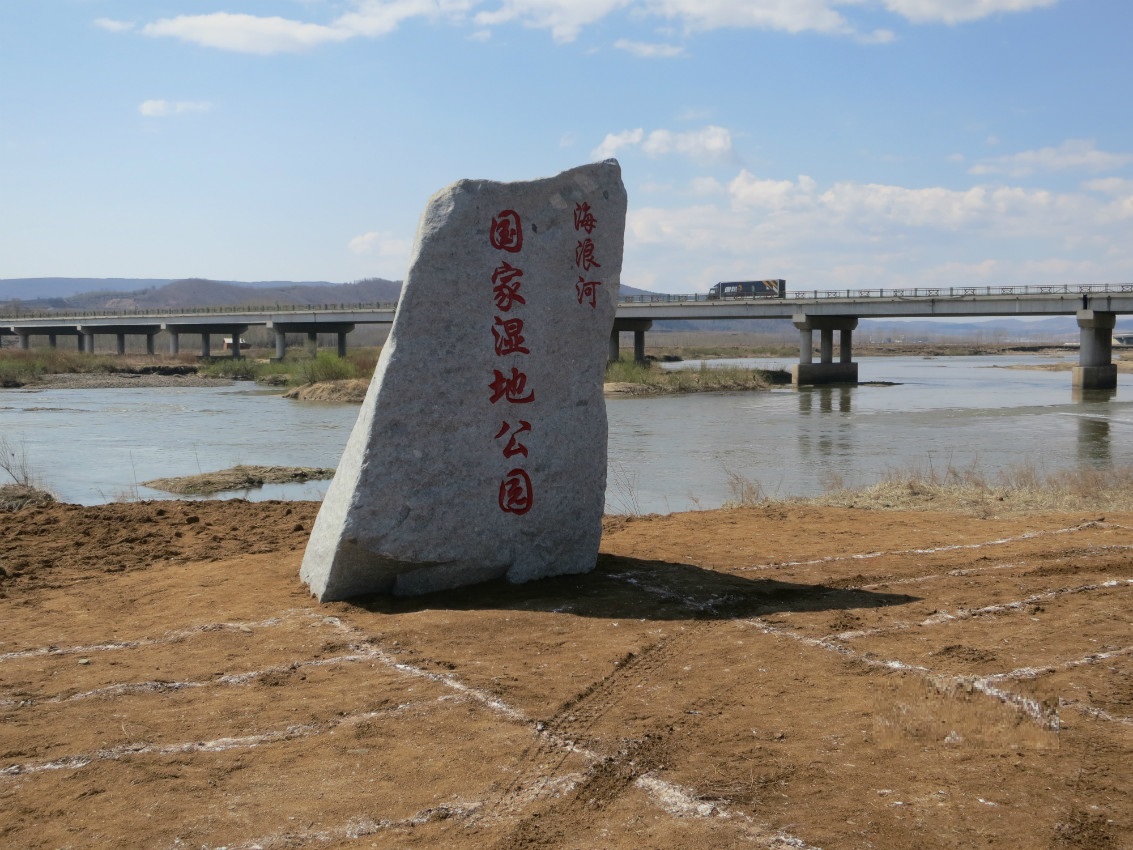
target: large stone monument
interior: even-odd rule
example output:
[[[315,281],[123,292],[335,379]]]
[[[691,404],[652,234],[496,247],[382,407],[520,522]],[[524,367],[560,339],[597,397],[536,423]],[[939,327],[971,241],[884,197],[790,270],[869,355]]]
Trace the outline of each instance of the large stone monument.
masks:
[[[528,183],[462,180],[433,195],[423,213],[397,314],[359,415],[314,526],[299,574],[321,601],[372,593],[418,594],[503,577],[514,582],[591,570],[595,565],[601,530],[606,474],[607,424],[602,384],[620,277],[627,201],[617,161],[610,160]]]

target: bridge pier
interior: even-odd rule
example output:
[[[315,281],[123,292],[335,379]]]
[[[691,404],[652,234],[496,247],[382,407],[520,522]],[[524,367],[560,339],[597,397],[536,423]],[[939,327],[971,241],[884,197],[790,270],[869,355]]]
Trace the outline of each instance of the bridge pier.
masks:
[[[19,348],[22,350],[30,350],[30,333],[25,333],[17,332]]]
[[[652,328],[652,320],[646,319],[619,319],[615,318],[611,332],[608,357],[609,362],[614,362],[620,359],[620,333],[625,332],[633,332],[633,339],[634,361],[639,362],[645,362],[645,333]]]
[[[126,334],[121,332],[116,334],[116,355],[123,356],[126,352]]]
[[[198,323],[189,321],[163,322],[160,327],[153,330],[155,334],[160,330],[168,331],[170,338],[170,354],[175,355],[180,352],[180,336],[183,334],[200,335],[200,357],[206,359],[212,357],[212,336],[216,334],[225,335],[230,335],[234,341],[232,352],[234,358],[242,357],[238,346],[240,337],[248,328],[248,324],[233,325],[222,323]]]
[[[1076,389],[1107,389],[1117,387],[1117,366],[1112,361],[1112,334],[1116,318],[1116,313],[1085,309],[1077,311],[1077,321],[1080,331],[1079,365],[1073,368],[1072,377],[1072,386]]]
[[[792,367],[792,383],[796,385],[835,383],[858,383],[858,364],[852,361],[852,331],[857,327],[858,319],[853,316],[820,316],[797,314],[791,320],[800,333],[800,344],[799,363]],[[820,363],[813,363],[813,330],[820,331]],[[836,330],[840,332],[839,361],[833,362],[833,335]]]
[[[242,359],[241,338],[242,334],[247,330],[247,326],[235,326],[231,329],[232,341],[231,355],[232,359],[237,360]]]
[[[317,355],[319,334],[337,334],[337,353],[340,358],[347,355],[347,335],[355,329],[355,323],[333,322],[326,322],[314,320],[288,320],[272,319],[267,322],[267,327],[275,331],[275,351],[276,359],[283,359],[286,353],[286,343],[285,334],[290,333],[306,333],[307,339],[306,347],[311,356]]]

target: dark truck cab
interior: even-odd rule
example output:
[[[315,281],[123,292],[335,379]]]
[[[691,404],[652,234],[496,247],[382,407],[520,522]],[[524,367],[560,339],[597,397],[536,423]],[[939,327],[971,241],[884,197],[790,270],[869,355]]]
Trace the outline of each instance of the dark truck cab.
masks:
[[[786,281],[782,279],[746,281],[720,282],[711,287],[707,296],[709,300],[760,297],[785,297],[786,291]]]

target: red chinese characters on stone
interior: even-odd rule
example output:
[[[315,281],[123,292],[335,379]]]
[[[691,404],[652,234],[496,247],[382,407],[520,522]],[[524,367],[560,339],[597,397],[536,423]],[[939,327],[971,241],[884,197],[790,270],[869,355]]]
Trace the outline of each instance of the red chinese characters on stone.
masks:
[[[506,312],[510,311],[515,304],[526,304],[525,298],[518,293],[522,282],[520,279],[524,274],[522,270],[514,267],[505,261],[492,272],[493,293],[497,309]]]
[[[598,225],[587,202],[576,203],[574,214],[574,226],[576,231],[585,231],[588,237],[578,241],[575,252],[575,264],[580,270],[587,272],[596,267],[602,267],[595,257],[595,243],[589,236]],[[588,302],[592,308],[596,308],[597,294],[601,281],[588,280],[580,273],[576,287],[579,305]]]
[[[517,212],[513,210],[503,210],[497,216],[493,217],[489,232],[489,241],[494,248],[516,254],[522,250],[523,234],[520,218]]]
[[[495,316],[495,326],[491,329],[495,340],[494,344],[496,356],[502,356],[519,353],[530,354],[529,349],[524,345],[525,339],[522,334],[524,323],[522,319],[516,318],[505,319]]]
[[[505,458],[511,458],[518,455],[528,456],[528,450],[526,446],[519,442],[518,437],[522,434],[531,431],[531,423],[520,419],[518,427],[514,428],[506,421],[501,424],[501,428],[494,438],[498,440],[508,434],[508,441],[502,452]]]
[[[530,353],[524,334],[524,319],[509,313],[515,308],[526,305],[526,299],[520,293],[524,271],[503,260],[491,274],[492,296],[497,310],[505,315],[496,315],[492,329],[495,354],[499,357]],[[531,478],[525,470],[517,467],[509,471],[499,485],[498,504],[501,511],[515,515],[525,515],[532,507],[533,491]],[[527,375],[512,365],[509,372],[494,368],[494,377],[490,385],[490,403],[528,404],[535,400],[534,392],[527,387]],[[506,209],[494,216],[489,227],[489,241],[494,249],[518,255],[523,248],[523,231],[520,215],[514,210]],[[519,438],[533,429],[530,421],[520,420],[516,426],[504,420],[495,436],[496,441],[507,440],[502,447],[502,455],[508,459],[528,456],[528,449]]]
[[[601,285],[601,281],[587,281],[581,274],[576,285],[576,290],[579,304],[583,304],[587,299],[592,308],[596,308],[597,287]]]
[[[511,470],[500,484],[498,503],[501,510],[505,512],[520,515],[526,514],[532,508],[533,498],[532,485],[530,477],[523,469],[517,468]]]
[[[595,218],[591,212],[589,204],[585,202],[576,203],[576,208],[574,212],[574,227],[576,231],[584,231],[588,234],[592,233],[597,223]]]
[[[601,265],[596,259],[594,255],[595,246],[592,239],[587,238],[578,242],[575,253],[575,261],[577,266],[585,271],[589,271],[593,267],[600,267]]]
[[[525,396],[527,376],[513,366],[509,377],[499,370],[494,370],[494,379],[490,385],[491,392],[490,403],[494,404],[503,399],[511,403],[524,404],[534,401],[534,391],[527,391]]]

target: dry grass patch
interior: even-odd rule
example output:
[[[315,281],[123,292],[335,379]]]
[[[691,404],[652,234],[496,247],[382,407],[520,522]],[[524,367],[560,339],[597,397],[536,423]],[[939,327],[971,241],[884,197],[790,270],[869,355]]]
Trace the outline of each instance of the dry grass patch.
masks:
[[[837,475],[827,481],[825,494],[800,501],[815,505],[883,510],[944,510],[980,516],[1002,515],[1042,511],[1127,510],[1133,507],[1133,467],[1066,469],[1047,472],[1033,465],[1022,465],[990,475],[973,465],[965,468],[949,466],[943,470],[916,467],[889,472],[880,482],[863,488],[849,488]]]

